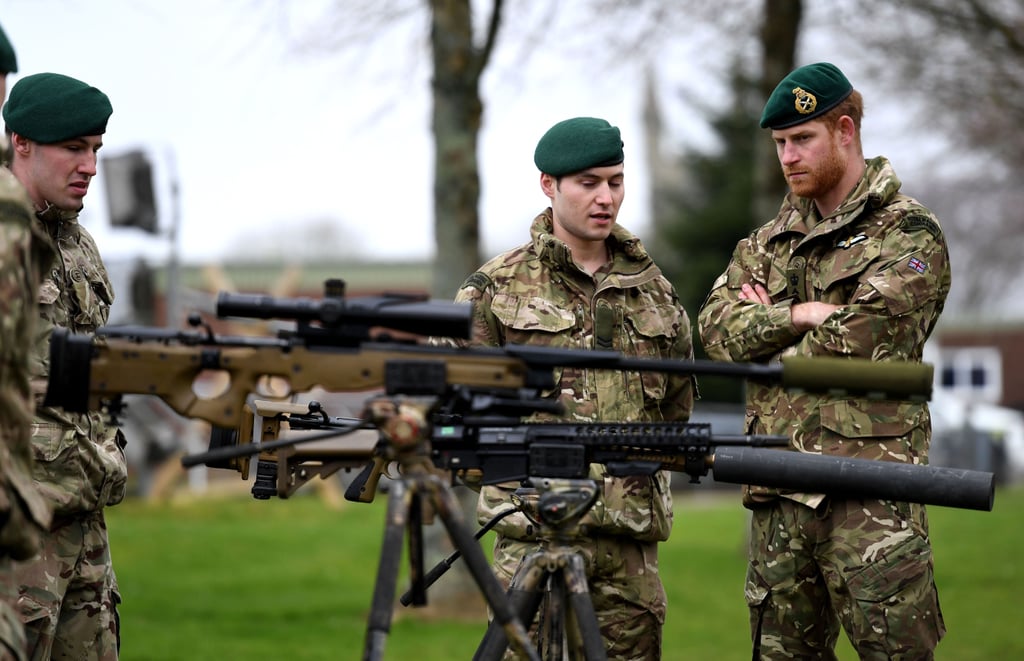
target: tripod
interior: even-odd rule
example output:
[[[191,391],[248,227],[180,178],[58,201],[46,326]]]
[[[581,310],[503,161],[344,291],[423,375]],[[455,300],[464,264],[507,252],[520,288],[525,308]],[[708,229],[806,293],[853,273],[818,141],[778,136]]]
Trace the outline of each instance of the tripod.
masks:
[[[454,546],[465,558],[470,572],[494,615],[492,625],[522,658],[540,661],[526,630],[516,616],[479,545],[467,527],[458,502],[447,483],[433,471],[423,436],[423,430],[427,429],[423,407],[382,398],[371,401],[366,409],[388,442],[389,461],[398,462],[401,476],[390,489],[382,549],[368,623],[363,661],[376,661],[382,658],[384,645],[390,626],[403,538],[408,533],[412,605],[426,605],[426,589],[423,570],[423,542],[422,529],[424,505],[429,505],[441,519]]]
[[[539,494],[535,512],[531,512],[521,496],[513,495],[513,501],[540,529],[541,548],[523,559],[512,578],[508,591],[509,601],[520,622],[532,623],[545,600],[543,616],[538,624],[538,645],[544,659],[559,660],[565,658],[604,661],[607,657],[589,590],[583,557],[570,545],[571,535],[576,525],[597,499],[597,484],[591,479],[574,479],[531,478],[528,482]],[[500,620],[496,618],[491,622],[473,661],[498,661],[510,644]]]

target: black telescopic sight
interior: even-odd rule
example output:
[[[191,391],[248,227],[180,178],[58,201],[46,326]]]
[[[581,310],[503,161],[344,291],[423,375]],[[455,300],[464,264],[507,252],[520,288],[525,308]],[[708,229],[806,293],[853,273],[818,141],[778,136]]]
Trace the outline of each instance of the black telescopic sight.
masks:
[[[282,298],[259,294],[241,294],[222,292],[218,295],[216,311],[219,318],[229,317],[292,320],[305,324],[317,324],[325,330],[347,331],[347,327],[360,328],[378,327],[421,335],[463,339],[470,339],[472,305],[436,300],[427,300],[396,294],[350,298],[328,295],[321,299],[303,297],[295,298]],[[327,286],[328,294],[344,292],[344,287]]]

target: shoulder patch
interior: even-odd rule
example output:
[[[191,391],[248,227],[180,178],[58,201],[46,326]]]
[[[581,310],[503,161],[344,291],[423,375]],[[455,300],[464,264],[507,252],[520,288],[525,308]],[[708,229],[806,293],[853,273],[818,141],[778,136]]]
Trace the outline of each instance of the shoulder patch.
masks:
[[[941,231],[937,223],[931,218],[925,215],[909,215],[900,222],[900,229],[906,232],[927,231],[935,238],[940,238]]]
[[[460,289],[473,288],[482,291],[486,290],[492,283],[492,279],[483,272],[477,271],[472,274],[465,280]]]

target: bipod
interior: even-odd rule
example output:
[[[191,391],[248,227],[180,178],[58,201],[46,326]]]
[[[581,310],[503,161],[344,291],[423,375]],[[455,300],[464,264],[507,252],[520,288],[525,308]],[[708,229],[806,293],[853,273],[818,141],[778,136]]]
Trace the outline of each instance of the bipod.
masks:
[[[521,658],[540,661],[526,631],[508,601],[501,584],[492,572],[486,557],[467,526],[459,503],[445,479],[436,473],[429,458],[429,447],[425,436],[429,428],[425,418],[428,406],[382,398],[372,399],[367,405],[367,412],[386,440],[387,461],[398,463],[400,476],[390,488],[383,541],[364,647],[364,661],[378,661],[383,658],[384,645],[391,621],[404,534],[408,536],[412,606],[426,605],[426,591],[423,568],[423,522],[425,505],[440,517],[452,543],[465,559],[470,572],[493,614],[495,625]]]
[[[524,503],[521,496],[513,495],[515,503],[538,527],[539,549],[523,558],[513,576],[508,589],[508,598],[520,621],[528,625],[533,623],[543,603],[542,615],[537,624],[537,644],[544,660],[560,661],[564,658],[592,661],[605,661],[607,657],[594,607],[590,595],[583,556],[571,545],[572,535],[579,521],[595,502],[598,494],[596,481],[587,479],[530,478],[527,483],[539,493],[535,513]],[[496,661],[502,658],[509,644],[500,622],[493,619],[473,661]]]

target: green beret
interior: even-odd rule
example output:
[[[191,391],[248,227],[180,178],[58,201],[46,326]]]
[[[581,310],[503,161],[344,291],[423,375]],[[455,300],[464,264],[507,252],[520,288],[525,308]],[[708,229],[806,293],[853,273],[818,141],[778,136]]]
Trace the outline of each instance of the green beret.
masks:
[[[16,55],[12,45],[2,27],[0,25],[0,74],[15,73],[18,71]]]
[[[557,177],[582,171],[589,168],[615,165],[624,162],[623,144],[618,128],[611,125],[606,120],[587,117],[579,117],[562,121],[554,125],[542,137],[535,148],[534,161],[541,172]]]
[[[834,108],[851,94],[853,90],[851,83],[835,65],[825,62],[803,66],[793,71],[780,82],[767,101],[760,122],[761,128],[784,129],[817,118]]]
[[[3,118],[9,130],[39,143],[48,144],[83,136],[104,134],[112,108],[109,99],[103,92],[76,79],[56,73],[42,73],[21,78],[12,88],[9,99],[3,108]]]

